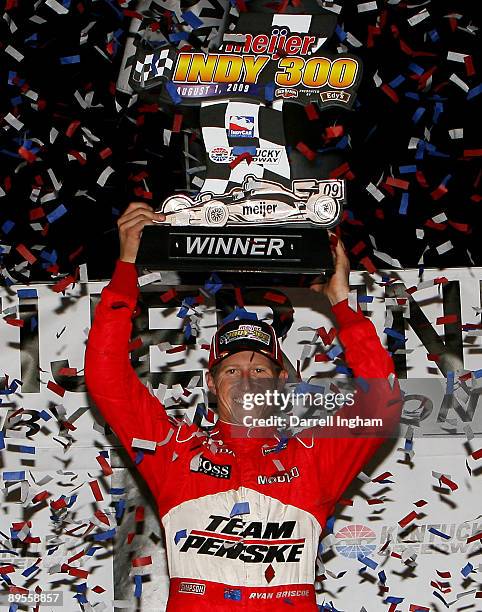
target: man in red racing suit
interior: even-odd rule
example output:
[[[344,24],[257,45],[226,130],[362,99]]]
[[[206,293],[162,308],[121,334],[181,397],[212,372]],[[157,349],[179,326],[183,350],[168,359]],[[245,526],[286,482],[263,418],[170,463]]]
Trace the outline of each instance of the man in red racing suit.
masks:
[[[344,348],[344,357],[355,376],[380,386],[375,393],[365,390],[365,400],[358,398],[354,407],[344,406],[337,412],[346,416],[383,417],[384,427],[357,437],[353,430],[336,426],[314,427],[285,440],[276,429],[243,425],[223,402],[218,388],[218,420],[213,428],[201,429],[192,424],[169,418],[160,402],[140,381],[130,363],[128,348],[132,325],[131,320],[139,294],[134,254],[131,258],[118,259],[112,279],[102,292],[88,340],[85,361],[85,375],[88,392],[133,460],[136,453],[132,446],[135,439],[152,442],[154,450],[146,450],[137,466],[154,495],[165,534],[170,583],[167,611],[284,610],[316,611],[315,583],[315,563],[321,534],[339,499],[348,485],[379,448],[400,417],[401,402],[392,360],[381,344],[373,325],[361,312],[352,310],[345,298],[331,306],[338,325],[338,336]],[[212,365],[250,355],[249,373],[243,363],[223,370],[225,377],[234,376],[256,376],[267,358],[255,349],[232,353],[223,361],[212,345],[210,359]],[[348,273],[340,270],[344,251],[338,246],[335,279]],[[273,365],[282,364],[282,358],[272,353]],[[212,372],[209,387],[216,391]],[[273,350],[279,351],[277,340]]]

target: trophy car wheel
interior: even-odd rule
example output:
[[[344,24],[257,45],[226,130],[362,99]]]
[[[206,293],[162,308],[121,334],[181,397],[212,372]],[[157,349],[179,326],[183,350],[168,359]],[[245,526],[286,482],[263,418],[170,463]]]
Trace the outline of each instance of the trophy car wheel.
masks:
[[[317,224],[320,224],[326,227],[330,227],[336,223],[339,217],[341,210],[339,203],[333,198],[326,196],[315,195],[310,197],[306,203],[307,215],[308,219]]]
[[[229,213],[227,205],[220,201],[216,201],[214,200],[204,205],[202,209],[202,221],[204,225],[212,226],[216,226],[220,227],[226,225],[227,221],[228,221]]]

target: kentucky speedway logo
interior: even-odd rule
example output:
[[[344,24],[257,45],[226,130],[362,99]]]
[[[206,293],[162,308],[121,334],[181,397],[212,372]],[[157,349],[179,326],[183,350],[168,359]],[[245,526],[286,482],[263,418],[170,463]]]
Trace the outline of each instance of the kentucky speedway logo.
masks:
[[[254,135],[254,117],[250,116],[231,116],[229,122],[228,136],[231,137],[248,138],[252,138]]]
[[[335,547],[338,553],[349,558],[357,559],[362,556],[368,556],[374,552],[376,548],[376,541],[377,537],[374,531],[368,527],[358,524],[344,526],[334,534],[337,541]]]

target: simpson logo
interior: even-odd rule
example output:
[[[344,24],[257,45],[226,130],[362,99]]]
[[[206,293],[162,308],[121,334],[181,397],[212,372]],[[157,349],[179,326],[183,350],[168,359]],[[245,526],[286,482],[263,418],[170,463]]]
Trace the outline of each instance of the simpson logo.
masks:
[[[199,594],[202,595],[205,593],[205,584],[197,583],[181,582],[179,586],[178,592],[185,593]]]
[[[259,326],[249,325],[241,325],[238,329],[232,330],[223,334],[220,338],[220,344],[228,344],[237,340],[244,340],[246,339],[259,341],[269,346],[270,342],[270,338],[269,334],[263,331]]]
[[[246,138],[252,138],[254,135],[254,116],[231,116],[229,120],[228,137]]]
[[[205,474],[216,478],[229,479],[231,475],[231,465],[217,464],[205,457],[201,454],[199,457],[199,462],[196,470],[191,467],[191,471]]]
[[[295,466],[288,471],[283,473],[270,476],[259,475],[257,479],[258,484],[262,485],[266,485],[282,483],[289,483],[293,479],[299,477],[299,469]]]
[[[244,563],[300,563],[305,545],[305,537],[294,538],[293,534],[298,522],[294,520],[279,522],[244,521],[238,518],[232,518],[211,514],[210,522],[204,530],[192,530],[186,538],[182,540],[182,545],[178,552],[221,557],[238,560]],[[250,538],[256,540],[251,545]],[[229,546],[224,545],[229,542]]]

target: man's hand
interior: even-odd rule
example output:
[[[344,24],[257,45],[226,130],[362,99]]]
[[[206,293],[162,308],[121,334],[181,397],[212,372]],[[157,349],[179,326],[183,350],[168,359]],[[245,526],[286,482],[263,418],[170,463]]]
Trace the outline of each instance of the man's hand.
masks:
[[[165,220],[165,214],[154,212],[148,204],[141,202],[131,202],[117,222],[119,232],[120,246],[120,260],[126,262],[135,263],[138,250],[143,229],[145,225],[153,225],[155,220],[160,222]]]
[[[341,240],[337,238],[335,247],[330,239],[335,272],[331,277],[327,283],[319,284],[316,279],[310,288],[314,291],[325,295],[329,300],[332,306],[348,298],[349,290],[350,292],[349,283],[350,263]],[[333,233],[330,238],[336,237]]]

